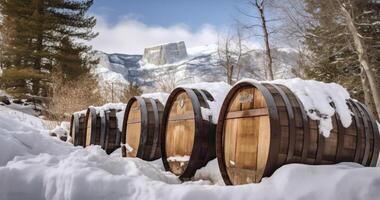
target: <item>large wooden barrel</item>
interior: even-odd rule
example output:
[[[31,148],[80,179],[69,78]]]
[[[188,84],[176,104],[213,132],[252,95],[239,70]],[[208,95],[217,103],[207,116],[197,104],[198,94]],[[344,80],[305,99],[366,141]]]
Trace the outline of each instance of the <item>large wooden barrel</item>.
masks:
[[[107,154],[110,154],[115,150],[120,147],[121,138],[121,134],[118,127],[118,120],[116,115],[117,111],[115,109],[112,109],[104,111],[105,117],[105,131],[101,133],[100,143],[101,147],[105,150]]]
[[[93,107],[89,107],[87,111],[86,118],[86,127],[85,136],[86,134],[85,141],[85,146],[94,145],[100,145],[101,135],[105,134],[106,125],[105,127],[106,121],[104,111],[101,110],[100,109],[98,113],[97,110]]]
[[[85,114],[79,113],[76,113],[72,114],[70,126],[70,132],[69,134],[72,139],[72,142],[74,146],[84,146],[85,134],[85,124],[86,118]]]
[[[163,163],[166,170],[178,175],[181,180],[188,180],[195,175],[196,170],[206,165],[208,161],[215,158],[215,131],[216,125],[212,124],[211,119],[203,119],[202,114],[202,107],[206,109],[210,108],[207,100],[212,101],[214,100],[209,92],[202,90],[186,88],[176,88],[170,95],[165,106],[162,123],[161,136],[161,150]]]
[[[155,99],[151,98],[146,98],[137,96],[130,99],[126,107],[123,124],[123,143],[126,145],[123,145],[123,156],[132,157],[138,157],[144,160],[149,160],[147,161],[155,160],[161,157],[160,144],[160,131],[162,115],[163,109],[164,107],[161,102]]]
[[[330,136],[326,137],[319,133],[318,122],[310,119],[307,115],[301,102],[286,86],[266,83],[261,84],[248,82],[241,82],[232,88],[225,99],[219,116],[216,139],[218,163],[223,178],[226,184],[232,185],[260,182],[263,177],[268,177],[277,169],[283,165],[290,163],[321,164],[331,164],[341,162],[356,162],[366,166],[375,166],[378,158],[379,150],[379,132],[374,116],[360,103],[349,99],[347,103],[353,114],[353,121],[349,128],[344,128],[337,114],[332,117],[333,127]]]

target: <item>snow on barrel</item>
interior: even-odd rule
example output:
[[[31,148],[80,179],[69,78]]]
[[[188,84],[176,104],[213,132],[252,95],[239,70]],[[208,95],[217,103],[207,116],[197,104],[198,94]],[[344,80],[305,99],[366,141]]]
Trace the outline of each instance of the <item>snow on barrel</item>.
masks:
[[[129,100],[125,110],[122,133],[123,137],[122,141],[123,145],[122,151],[124,157],[138,157],[144,160],[148,160],[149,161],[161,158],[160,143],[160,131],[162,114],[168,94],[166,93],[154,93],[150,94],[145,94],[141,96],[135,96]]]
[[[326,84],[318,82],[304,81],[300,79],[271,82],[242,81],[238,83],[230,90],[223,103],[218,121],[216,141],[216,148],[219,167],[225,183],[234,185],[260,182],[262,178],[270,176],[275,170],[284,165],[290,163],[319,164],[331,164],[341,162],[356,162],[366,166],[376,166],[379,152],[379,131],[374,117],[363,104],[351,99],[345,89],[334,84]]]
[[[69,134],[72,139],[72,142],[74,146],[84,146],[85,134],[85,123],[86,117],[84,113],[77,112],[79,113],[73,113],[71,119],[70,128],[70,132]]]
[[[207,162],[215,158],[215,132],[216,124],[221,104],[230,87],[227,83],[221,82],[219,83],[203,83],[183,85],[175,89],[170,95],[167,101],[164,109],[161,132],[161,150],[163,163],[166,170],[172,172],[182,180],[190,180],[194,175],[196,170],[206,165]]]

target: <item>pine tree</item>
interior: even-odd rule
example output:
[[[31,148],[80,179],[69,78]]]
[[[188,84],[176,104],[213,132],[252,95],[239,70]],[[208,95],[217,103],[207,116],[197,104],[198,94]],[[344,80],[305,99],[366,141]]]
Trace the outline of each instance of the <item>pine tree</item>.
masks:
[[[97,36],[97,33],[93,33],[92,30],[96,23],[95,17],[88,17],[86,14],[88,10],[93,4],[93,0],[75,1],[49,0],[47,3],[47,7],[52,8],[47,11],[48,14],[53,20],[52,24],[59,24],[56,27],[52,26],[54,28],[52,32],[50,32],[52,40],[51,43],[55,43],[60,44],[52,47],[52,51],[56,53],[54,57],[55,63],[55,70],[62,71],[66,79],[71,80],[76,78],[81,75],[89,72],[89,67],[97,62],[96,60],[92,60],[88,54],[91,49],[90,47],[81,43],[74,41],[83,40],[90,40]],[[56,35],[60,35],[60,37],[53,37]]]
[[[96,23],[95,18],[87,16],[87,12],[93,3],[93,0],[0,0],[0,11],[3,16],[3,20],[1,24],[1,33],[3,41],[3,74],[0,80],[0,85],[8,91],[19,96],[31,95],[38,96],[47,96],[50,85],[55,82],[51,78],[51,73],[63,72],[65,79],[72,79],[78,77],[83,74],[88,72],[88,65],[94,63],[89,58],[88,54],[90,47],[76,41],[90,40],[98,35],[92,32],[92,30]]]
[[[57,50],[58,52],[56,56],[57,65],[56,66],[56,70],[62,72],[63,78],[67,80],[71,80],[75,79],[83,74],[88,73],[89,69],[86,65],[85,61],[81,58],[81,52],[84,50],[80,47],[76,47],[74,43],[67,37],[64,37],[61,41],[61,45]]]
[[[26,0],[24,1],[11,1],[1,0],[1,12],[3,16],[3,20],[1,28],[1,31],[3,39],[3,54],[2,58],[3,66],[3,73],[1,79],[2,86],[10,93],[17,97],[25,98],[25,94],[34,94],[38,92],[38,89],[33,88],[33,83],[39,82],[47,77],[45,75],[39,68],[39,66],[35,66],[33,58],[33,44],[34,42],[31,30],[33,25],[31,18],[33,14],[33,10],[31,8],[31,1]]]

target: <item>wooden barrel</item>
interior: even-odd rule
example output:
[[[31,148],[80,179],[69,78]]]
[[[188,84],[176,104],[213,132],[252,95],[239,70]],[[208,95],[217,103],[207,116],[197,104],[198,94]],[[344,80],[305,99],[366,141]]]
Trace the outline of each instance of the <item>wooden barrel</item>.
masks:
[[[215,131],[216,125],[212,124],[211,119],[204,120],[202,116],[202,111],[201,107],[208,109],[209,107],[207,100],[212,101],[214,100],[212,96],[207,91],[187,88],[176,88],[170,95],[165,106],[163,116],[161,134],[161,150],[163,163],[166,170],[178,175],[181,180],[188,180],[195,174],[196,170],[206,165],[208,161],[215,158]]]
[[[160,131],[162,115],[163,109],[164,107],[161,102],[155,99],[151,98],[146,98],[137,96],[130,99],[127,104],[124,116],[123,127],[123,143],[126,145],[123,145],[123,156],[132,157],[138,157],[144,160],[149,160],[147,161],[155,160],[161,157],[160,144]]]
[[[115,150],[120,147],[121,138],[121,134],[118,127],[118,120],[116,115],[117,111],[115,109],[112,109],[104,111],[105,115],[105,131],[101,132],[100,143],[101,147],[105,150],[107,154],[110,154]]]
[[[86,118],[85,114],[77,113],[73,113],[75,114],[72,114],[70,126],[70,132],[69,134],[72,139],[72,142],[74,146],[84,146],[85,136],[85,126]]]
[[[332,117],[333,127],[329,137],[325,137],[318,131],[318,122],[308,117],[300,100],[286,87],[282,85],[262,83],[241,82],[232,88],[225,99],[219,116],[216,138],[216,147],[219,167],[223,178],[226,184],[234,185],[260,182],[263,177],[268,177],[277,169],[283,165],[290,163],[319,164],[331,164],[341,162],[356,162],[366,166],[375,166],[378,158],[379,150],[379,131],[373,115],[361,103],[348,99],[348,105],[353,114],[353,121],[349,128],[344,128],[337,114]]]
[[[97,111],[94,107],[90,107],[87,111],[86,118],[86,127],[85,136],[86,134],[85,141],[85,146],[94,145],[101,145],[100,141],[102,133],[103,134],[105,134],[105,130],[106,126],[105,127],[106,121],[104,111],[100,110],[98,113]]]

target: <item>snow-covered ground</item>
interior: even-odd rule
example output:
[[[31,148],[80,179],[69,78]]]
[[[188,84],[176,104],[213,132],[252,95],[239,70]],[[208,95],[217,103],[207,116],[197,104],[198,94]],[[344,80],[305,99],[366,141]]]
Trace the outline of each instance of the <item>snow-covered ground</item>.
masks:
[[[165,172],[161,160],[150,162],[144,161],[137,158],[121,158],[119,149],[109,156],[98,146],[84,148],[76,147],[49,136],[40,119],[11,109],[0,106],[0,200],[19,200],[23,199],[34,200],[44,199],[49,200],[71,199],[75,200],[92,199],[161,199],[165,200],[174,199],[275,199],[287,199],[291,200],[300,199],[340,199],[344,200],[357,199],[376,200],[380,198],[380,168],[371,168],[352,163],[343,163],[335,165],[315,166],[296,164],[287,165],[280,168],[270,178],[264,178],[261,183],[236,186],[224,186],[218,168],[216,160],[211,161],[206,167],[198,170],[193,181],[182,183],[176,176],[169,172]]]

